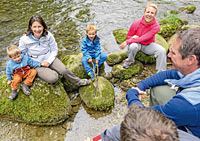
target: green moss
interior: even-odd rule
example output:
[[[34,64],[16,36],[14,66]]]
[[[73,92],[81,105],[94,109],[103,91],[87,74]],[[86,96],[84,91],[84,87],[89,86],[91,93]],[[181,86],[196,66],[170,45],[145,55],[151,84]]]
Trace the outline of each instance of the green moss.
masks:
[[[151,64],[156,62],[156,60],[154,56],[148,55],[145,54],[140,51],[136,54],[136,58],[135,56],[136,60],[137,60],[145,64]]]
[[[126,34],[127,36],[128,30],[126,29],[117,29],[113,31],[113,35],[114,35],[117,42],[118,44],[119,42],[119,44],[123,42],[127,39]]]
[[[178,30],[182,29],[181,28],[184,24],[183,19],[182,21],[179,17],[178,19],[178,15],[167,15],[164,20],[159,21],[160,25],[160,31],[157,33],[159,34],[167,40]]]
[[[31,88],[31,95],[27,96],[20,90],[20,86],[19,85],[18,93],[18,97],[14,101],[7,99],[7,98],[11,92],[11,87],[6,85],[7,82],[6,77],[7,76],[2,76],[0,80],[1,84],[0,88],[1,92],[0,107],[1,105],[0,112],[1,115],[5,115],[12,119],[32,124],[47,125],[52,125],[60,123],[70,116],[71,107],[69,99],[66,92],[65,91],[61,82],[59,80],[56,84],[52,85],[48,84],[45,82],[37,78],[34,82],[33,86]]]
[[[189,6],[185,9],[187,9],[187,13],[192,13],[196,10],[196,6]]]
[[[106,61],[108,65],[113,66],[113,65],[121,63],[122,61],[128,57],[127,55],[127,51],[125,50],[121,51],[120,51],[113,54],[108,55],[107,60]]]
[[[113,66],[111,73],[112,73],[114,77],[119,78],[121,80],[125,79],[125,80],[130,78],[134,75],[139,73],[143,68],[143,64],[137,61],[136,62],[130,65],[128,69],[124,69],[122,65],[122,64],[117,65]]]
[[[89,85],[90,86],[81,87],[79,90],[80,96],[81,98],[87,106],[88,107],[93,109],[102,111],[110,109],[114,104],[115,97],[114,90],[114,89],[109,81],[102,77],[98,77],[98,87],[95,96],[94,90],[95,92],[96,82],[96,81]]]

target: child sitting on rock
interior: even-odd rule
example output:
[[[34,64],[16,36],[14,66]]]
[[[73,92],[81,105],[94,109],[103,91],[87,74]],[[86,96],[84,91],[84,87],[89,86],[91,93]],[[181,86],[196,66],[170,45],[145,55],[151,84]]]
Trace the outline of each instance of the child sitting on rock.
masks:
[[[86,36],[82,41],[81,50],[83,54],[83,56],[82,61],[81,61],[86,72],[91,78],[92,81],[95,78],[94,71],[96,71],[97,67],[104,63],[106,61],[107,57],[107,55],[105,53],[101,52],[100,38],[97,36],[97,32],[96,25],[94,24],[88,24],[86,30]],[[92,64],[92,60],[94,57],[95,61],[94,68],[92,69],[89,64],[90,61]]]
[[[31,67],[40,67],[40,62],[34,61],[32,59],[25,55],[21,54],[20,50],[17,46],[13,45],[12,45],[7,48],[7,53],[10,58],[11,58],[7,64],[6,72],[8,80],[7,84],[9,85],[11,83],[12,92],[10,94],[9,99],[13,100],[17,97],[17,93],[18,85],[23,80],[25,79],[24,83],[22,84],[21,88],[26,95],[30,95],[30,91],[29,86],[33,85],[33,81],[37,73],[38,72],[34,69],[31,69]]]

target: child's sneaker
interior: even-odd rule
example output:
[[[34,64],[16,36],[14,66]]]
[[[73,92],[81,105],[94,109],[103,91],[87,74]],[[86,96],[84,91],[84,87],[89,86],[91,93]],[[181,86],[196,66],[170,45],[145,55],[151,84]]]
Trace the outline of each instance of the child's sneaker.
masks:
[[[24,94],[29,95],[30,95],[30,90],[28,85],[24,84],[22,84],[21,88],[24,93]]]
[[[89,72],[88,75],[90,75],[91,79],[92,80],[96,79],[95,78],[94,72]]]
[[[11,91],[13,92],[9,94],[11,95],[7,98],[13,100],[17,97],[17,92]]]

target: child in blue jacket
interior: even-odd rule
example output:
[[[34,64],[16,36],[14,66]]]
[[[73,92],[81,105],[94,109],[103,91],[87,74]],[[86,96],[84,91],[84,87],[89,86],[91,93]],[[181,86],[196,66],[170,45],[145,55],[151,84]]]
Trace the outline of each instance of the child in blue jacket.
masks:
[[[32,59],[25,55],[21,54],[20,50],[17,46],[13,45],[12,45],[7,48],[7,53],[10,58],[11,58],[7,64],[6,72],[8,80],[7,84],[9,85],[11,83],[12,92],[8,98],[12,100],[14,100],[17,96],[17,91],[19,83],[23,81],[25,78],[25,80],[21,87],[23,91],[26,95],[30,95],[30,91],[29,86],[33,85],[33,81],[37,73],[37,70],[33,69],[30,68],[33,67],[40,67],[40,62],[32,60]]]
[[[87,73],[91,78],[92,81],[95,77],[93,70],[88,63],[91,62],[93,57],[95,59],[94,70],[96,70],[96,68],[105,62],[107,58],[107,55],[105,53],[101,52],[100,38],[97,36],[97,32],[96,25],[94,24],[88,24],[86,30],[86,36],[82,41],[81,50],[83,54],[82,63],[84,68]]]

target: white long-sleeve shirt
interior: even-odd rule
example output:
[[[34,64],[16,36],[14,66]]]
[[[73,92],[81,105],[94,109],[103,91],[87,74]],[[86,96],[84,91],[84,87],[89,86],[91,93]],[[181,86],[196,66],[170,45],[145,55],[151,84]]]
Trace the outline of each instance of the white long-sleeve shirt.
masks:
[[[44,36],[42,36],[39,40],[35,40],[26,35],[23,35],[20,39],[19,44],[19,48],[22,52],[26,54],[34,60],[38,61],[39,62],[47,61],[48,62],[51,64],[55,59],[57,55],[58,51],[58,49],[57,44],[53,35],[48,30],[48,35]]]

